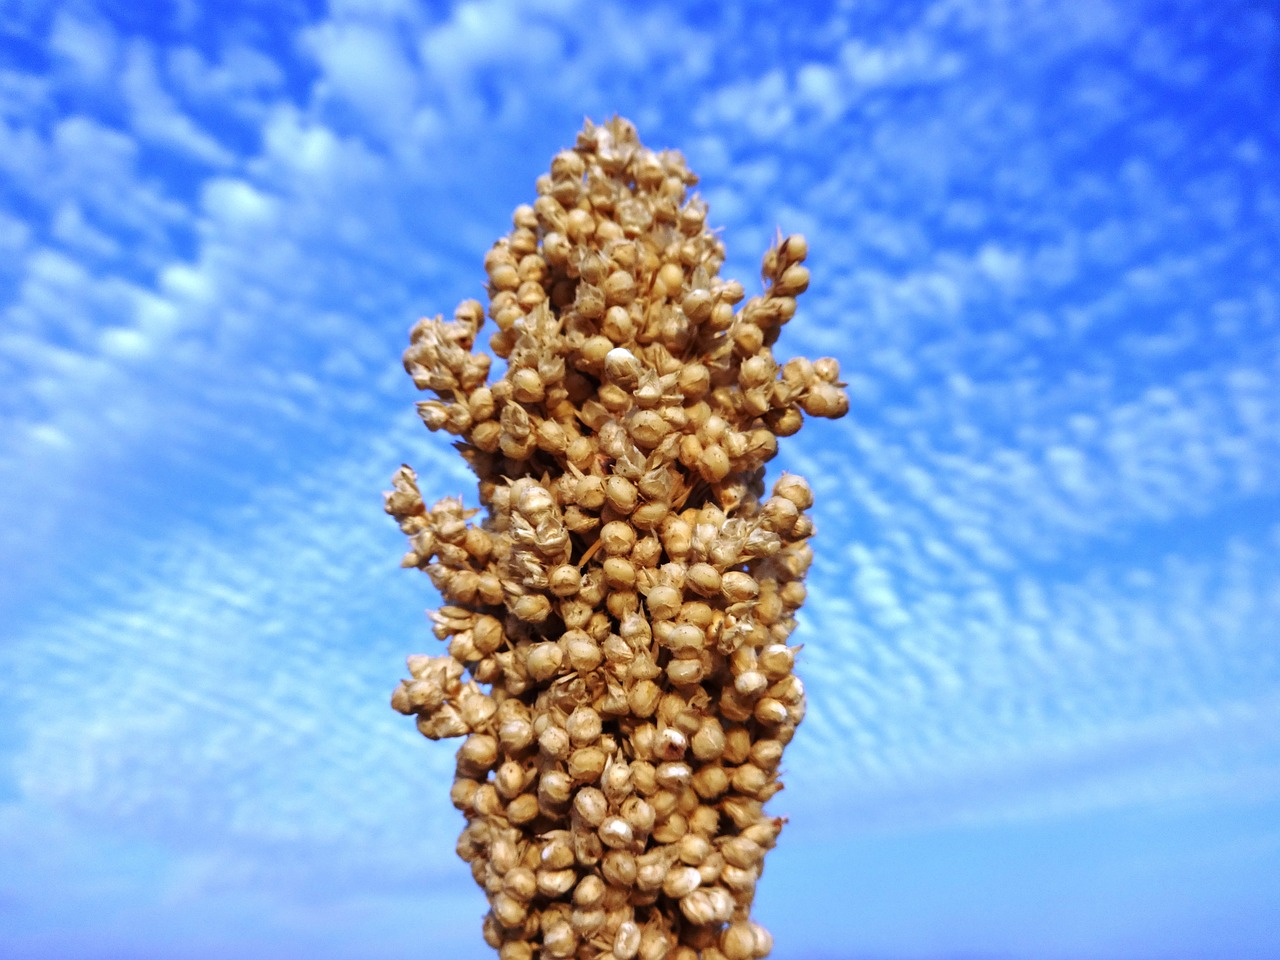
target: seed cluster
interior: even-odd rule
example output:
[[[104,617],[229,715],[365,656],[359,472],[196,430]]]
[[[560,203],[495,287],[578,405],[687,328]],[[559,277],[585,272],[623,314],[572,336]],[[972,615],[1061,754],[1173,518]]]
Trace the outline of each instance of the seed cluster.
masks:
[[[482,931],[501,959],[748,960],[769,954],[772,937],[748,917],[756,882],[784,821],[766,814],[763,805],[779,790],[778,763],[806,708],[789,638],[811,560],[811,489],[801,477],[785,474],[765,497],[764,466],[804,416],[841,417],[848,406],[834,359],[775,361],[771,348],[809,281],[804,237],[781,238],[763,259],[764,295],[745,299],[742,284],[719,278],[724,246],[706,226],[707,206],[687,190],[697,182],[678,153],[646,150],[628,121],[616,118],[600,127],[589,123],[537,182],[537,201],[514,211],[514,229],[486,254],[493,352],[508,362],[504,376],[489,384],[489,357],[473,350],[486,311],[476,300],[459,305],[451,322],[426,318],[414,326],[404,364],[417,386],[437,396],[418,405],[426,426],[458,436],[457,447],[479,478],[482,523],[455,497],[425,507],[412,469],[401,467],[385,505],[411,540],[403,564],[425,570],[448,604],[431,615],[448,656],[413,656],[391,703],[432,739],[463,736],[451,797],[468,821],[456,847],[490,900]]]

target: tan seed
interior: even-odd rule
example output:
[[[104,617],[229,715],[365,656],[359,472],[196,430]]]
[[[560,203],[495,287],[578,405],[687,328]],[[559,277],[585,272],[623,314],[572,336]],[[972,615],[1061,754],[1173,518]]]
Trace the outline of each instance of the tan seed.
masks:
[[[559,671],[563,661],[563,654],[559,646],[554,643],[544,642],[531,645],[526,654],[526,667],[533,680],[542,681],[549,679]]]
[[[702,881],[697,869],[691,866],[678,866],[670,869],[662,886],[663,893],[674,899],[683,898],[698,888]]]

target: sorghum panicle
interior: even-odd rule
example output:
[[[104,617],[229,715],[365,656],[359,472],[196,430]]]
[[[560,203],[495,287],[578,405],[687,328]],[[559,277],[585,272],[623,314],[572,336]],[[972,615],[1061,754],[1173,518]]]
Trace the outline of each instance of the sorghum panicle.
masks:
[[[780,788],[779,761],[805,711],[804,693],[789,646],[811,554],[810,488],[800,476],[784,475],[765,496],[764,466],[807,415],[836,418],[848,411],[836,360],[776,362],[771,349],[809,282],[804,237],[782,238],[763,258],[764,294],[746,299],[742,284],[718,276],[725,254],[681,155],[644,148],[628,120],[616,118],[600,127],[590,123],[537,181],[537,200],[514,211],[513,230],[486,254],[492,351],[509,365],[502,379],[489,383],[489,357],[474,348],[487,311],[475,300],[459,305],[452,321],[424,318],[414,326],[404,365],[418,387],[435,395],[418,406],[427,428],[448,431],[478,478],[483,520],[453,497],[425,507],[412,469],[400,468],[385,504],[410,539],[403,565],[424,569],[447,603],[431,617],[448,656],[414,656],[391,702],[430,738],[463,737],[451,799],[468,821],[456,847],[491,903],[482,931],[501,959],[570,958],[751,960],[769,954],[772,937],[748,917],[765,856],[784,823],[763,808]]]

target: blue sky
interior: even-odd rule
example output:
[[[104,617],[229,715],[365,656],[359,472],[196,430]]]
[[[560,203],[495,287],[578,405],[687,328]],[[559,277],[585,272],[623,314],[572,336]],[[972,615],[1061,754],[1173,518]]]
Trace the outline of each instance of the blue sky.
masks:
[[[0,25],[0,677],[0,956],[65,959],[491,957],[478,936],[483,900],[452,848],[461,820],[447,800],[452,748],[426,742],[386,705],[407,653],[435,651],[422,610],[436,602],[426,577],[397,568],[403,542],[379,499],[402,460],[417,466],[427,496],[475,495],[473,480],[443,438],[422,430],[399,358],[412,322],[482,292],[481,256],[585,117],[630,116],[648,144],[684,151],[729,250],[725,272],[757,290],[759,257],[777,228],[808,235],[813,282],[778,351],[840,359],[852,411],[785,441],[775,467],[804,473],[816,487],[817,558],[798,636],[810,706],[772,810],[791,819],[756,900],[782,960],[1175,960],[1280,957],[1280,101],[1280,17],[1268,3],[1016,0],[689,6],[584,2],[87,3],[4,0]]]

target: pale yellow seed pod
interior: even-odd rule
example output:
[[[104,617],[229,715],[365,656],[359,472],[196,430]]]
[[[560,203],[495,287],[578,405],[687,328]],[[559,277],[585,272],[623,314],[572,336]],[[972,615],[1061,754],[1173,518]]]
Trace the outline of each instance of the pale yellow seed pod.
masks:
[[[526,403],[540,402],[545,394],[545,387],[536,370],[529,368],[522,368],[513,372],[510,379],[512,386],[512,395],[516,400]]]
[[[720,949],[727,960],[755,960],[756,937],[751,927],[746,921],[740,921],[727,926],[720,937]]]
[[[759,584],[751,575],[740,571],[729,571],[722,576],[721,592],[728,603],[739,603],[754,599],[759,593]]]
[[[634,548],[637,541],[637,536],[633,527],[628,523],[621,521],[611,521],[603,526],[600,531],[599,540],[602,549],[608,557],[626,557]]]
[[[737,676],[734,680],[734,689],[743,697],[747,699],[754,699],[762,694],[769,687],[769,681],[763,673],[755,670],[749,670]]]
[[[617,475],[612,475],[605,480],[605,494],[608,501],[619,513],[628,514],[634,509],[637,503],[638,495],[635,485],[625,478]]]
[[[510,608],[513,614],[521,620],[531,623],[540,623],[546,620],[552,611],[552,607],[548,598],[540,594],[526,594],[517,598]]]
[[[634,685],[628,695],[628,703],[632,713],[638,717],[646,718],[652,716],[656,710],[661,696],[661,689],[650,680],[642,680]]]
[[[693,530],[691,525],[686,521],[678,517],[668,515],[661,528],[660,537],[664,549],[671,560],[676,561],[682,561],[688,557],[692,543]]]
[[[520,850],[516,843],[510,836],[499,836],[492,840],[489,849],[491,872],[501,877],[520,864]]]
[[[554,676],[559,670],[563,661],[563,653],[557,644],[550,642],[534,643],[529,647],[525,657],[525,664],[530,677],[537,681],[545,681]]]
[[[657,735],[657,729],[653,723],[645,723],[637,726],[633,730],[629,738],[634,755],[638,758],[652,759]]]
[[[696,889],[680,899],[679,903],[681,911],[690,922],[699,926],[709,926],[718,921],[718,903],[710,896],[710,891],[702,889]],[[707,951],[703,950],[700,955],[705,959]]]
[[[606,921],[606,914],[604,910],[599,908],[586,909],[582,908],[575,908],[571,915],[571,923],[576,934],[583,940],[588,940],[594,937],[604,928]]]
[[[608,811],[609,805],[603,793],[598,788],[588,786],[580,788],[574,796],[573,805],[574,812],[593,828],[599,827],[603,822]]]
[[[680,265],[672,262],[666,262],[661,266],[656,280],[662,284],[667,296],[674,299],[679,297],[684,278],[684,273]]]
[[[482,923],[482,936],[487,945],[495,949],[500,948],[505,941],[507,935],[504,930],[493,909],[485,916]]]
[[[745,869],[726,864],[720,873],[719,882],[739,896],[739,899],[753,897],[759,877],[758,868]]]
[[[670,682],[678,686],[688,686],[699,683],[704,679],[706,672],[702,662],[697,659],[674,659],[668,664],[666,672]]]
[[[608,351],[604,358],[604,367],[605,375],[611,383],[630,393],[635,392],[645,368],[641,361],[627,348],[617,347]]]
[[[709,291],[702,289],[694,289],[684,295],[681,304],[682,311],[691,323],[700,324],[711,318],[714,301]]]
[[[593,783],[598,781],[603,771],[607,756],[603,750],[597,747],[586,747],[573,751],[570,755],[568,763],[568,773],[575,782],[584,783]]]
[[[634,921],[629,920],[623,922],[619,927],[613,942],[612,953],[614,960],[633,960],[638,954],[641,943],[641,930]]]
[[[626,308],[619,305],[608,307],[601,325],[601,332],[611,345],[625,345],[631,343],[634,339],[636,330],[634,321]]]
[[[784,474],[775,484],[773,492],[775,496],[780,496],[791,501],[801,511],[806,510],[813,505],[813,496],[812,491],[807,482],[800,476],[793,474]]]
[[[654,531],[659,529],[668,516],[670,511],[669,505],[663,501],[656,501],[649,503],[641,504],[631,513],[631,520],[636,527],[645,531]]]
[[[514,291],[518,288],[520,281],[518,271],[515,265],[505,262],[498,262],[489,271],[490,286],[493,291],[508,290]]]
[[[536,876],[538,892],[547,897],[560,897],[574,887],[577,877],[576,871],[571,869],[554,870],[544,869],[538,871]]]
[[[770,295],[793,297],[803,292],[808,288],[810,276],[807,268],[798,264],[793,264],[784,270],[770,291]]]
[[[710,886],[718,882],[725,864],[719,852],[712,851],[697,867],[703,886]]]
[[[692,775],[691,767],[686,763],[682,761],[678,762],[664,762],[659,764],[656,771],[656,781],[663,788],[678,793],[685,787],[689,785]]]
[[[735,724],[724,731],[724,746],[722,755],[725,762],[734,765],[742,764],[748,758],[752,743],[751,735],[745,727]]]
[[[549,759],[558,760],[563,759],[567,756],[571,746],[571,741],[567,732],[564,728],[557,726],[548,726],[538,737],[540,752]]]
[[[656,821],[656,812],[651,804],[642,798],[635,796],[629,796],[624,801],[621,808],[622,815],[632,829],[637,838],[642,840],[645,836],[651,832]]]
[[[770,681],[777,681],[789,675],[794,665],[794,652],[784,644],[767,644],[760,650],[758,658],[759,667]]]
[[[414,681],[403,686],[404,694],[404,704],[407,708],[406,712],[413,712],[432,713],[445,702],[445,693],[439,682],[433,679],[423,679]]]
[[[731,468],[729,457],[723,448],[716,444],[712,444],[704,447],[697,463],[697,468],[703,479],[710,483],[718,482],[727,476]]]
[[[689,818],[690,830],[702,836],[713,837],[720,831],[720,815],[716,809],[708,805],[700,805]]]
[[[788,719],[788,708],[780,701],[770,697],[764,697],[756,703],[753,713],[756,719],[767,726],[774,726],[782,723]]]
[[[635,299],[636,291],[635,279],[627,270],[615,270],[604,279],[602,287],[607,305],[627,305]],[[807,285],[807,270],[804,277]]]
[[[569,832],[561,830],[553,833],[547,837],[539,852],[540,867],[551,870],[558,870],[567,868],[575,864],[575,856]],[[543,780],[547,779],[544,773]]]
[[[595,909],[603,903],[605,895],[605,884],[597,874],[586,874],[578,883],[574,890],[573,900],[575,905],[583,909]]]
[[[506,815],[508,820],[515,825],[521,825],[526,824],[536,819],[540,812],[540,805],[537,797],[532,794],[522,794],[511,801],[507,806]]]
[[[523,789],[525,782],[524,768],[514,761],[508,760],[501,764],[495,774],[494,785],[500,795],[505,799],[509,800],[520,794]]]
[[[690,833],[683,836],[677,844],[678,856],[681,862],[695,868],[706,860],[712,851],[711,843],[704,837],[696,833]]]
[[[754,868],[762,862],[765,850],[754,840],[747,836],[738,836],[729,838],[719,846],[719,850],[727,863],[738,868],[747,869]]]
[[[576,208],[569,211],[565,221],[566,231],[569,240],[576,244],[580,244],[588,238],[595,231],[596,222],[589,212],[580,208]]]
[[[663,584],[659,584],[651,589],[646,598],[646,602],[651,618],[657,621],[671,620],[677,615],[682,599],[680,591],[674,587]]]
[[[600,716],[593,708],[581,706],[574,710],[566,722],[566,729],[570,736],[571,741],[575,747],[585,746],[596,741],[600,737],[602,730],[602,721]]]
[[[614,888],[630,888],[634,883],[637,872],[637,866],[633,855],[625,850],[621,849],[609,849],[603,856],[601,863],[601,871],[606,881]]]
[[[584,634],[580,637],[569,641],[566,646],[568,662],[572,669],[581,674],[593,672],[599,667],[603,660],[603,653],[599,645]]]
[[[544,931],[542,951],[544,956],[561,960],[567,960],[574,955],[578,945],[577,937],[568,921],[559,921],[550,925],[548,929]]]
[[[691,745],[694,756],[699,760],[705,762],[715,761],[725,752],[726,735],[718,719],[713,716],[708,716],[703,719],[699,728],[691,740]]]
[[[670,427],[662,416],[655,410],[640,410],[633,413],[628,419],[628,432],[637,446],[646,451],[652,450],[658,446],[670,431]]]
[[[518,940],[506,940],[498,949],[499,960],[533,960],[533,946],[528,941]]]
[[[499,741],[505,753],[510,754],[516,753],[524,749],[532,743],[534,737],[532,726],[528,721],[521,718],[510,718],[502,722],[499,727]]]
[[[577,505],[589,510],[598,510],[605,502],[604,480],[600,477],[592,475],[588,475],[578,479],[575,492],[575,501]]]
[[[701,885],[701,878],[696,868],[687,865],[672,867],[668,872],[662,886],[663,893],[674,899],[680,899],[691,893]]]
[[[562,564],[552,569],[548,576],[548,586],[553,595],[563,598],[574,596],[578,591],[581,580],[581,573],[575,565],[569,564]]]
[[[668,863],[664,857],[653,857],[647,854],[637,858],[637,871],[635,885],[639,891],[651,893],[660,889],[668,874]]]
[[[753,745],[750,755],[751,762],[765,770],[776,770],[781,760],[784,746],[778,739],[764,739],[758,741]]]
[[[763,790],[769,781],[769,777],[762,769],[751,763],[747,763],[737,768],[731,779],[732,786],[741,793],[750,797],[755,797]]]
[[[678,657],[687,658],[697,656],[706,645],[706,635],[703,629],[692,623],[677,623],[671,629],[663,643]]]
[[[786,265],[803,261],[807,258],[808,246],[806,238],[801,234],[793,234],[785,238],[778,250],[778,257],[780,262]]]
[[[539,778],[536,796],[539,810],[543,814],[557,819],[564,814],[572,793],[572,783],[567,774],[559,770],[551,770],[546,772]]]
[[[616,756],[610,758],[602,775],[601,789],[612,806],[620,806],[633,792],[630,764]]]
[[[677,761],[683,759],[688,746],[688,741],[685,735],[678,729],[674,727],[664,727],[659,730],[654,746],[654,756],[663,761]]]
[[[755,922],[748,922],[751,928],[755,938],[755,950],[754,957],[761,958],[768,956],[772,951],[774,944],[773,937],[766,928]]]
[[[715,304],[707,321],[707,325],[714,331],[723,331],[729,329],[733,322],[734,316],[732,305],[726,302],[720,302]]]
[[[602,565],[602,571],[609,586],[616,590],[630,590],[636,584],[636,570],[630,560],[623,557],[609,557]]]
[[[619,816],[609,816],[600,824],[598,832],[603,843],[608,847],[615,849],[624,849],[630,847],[634,840],[634,833],[629,823],[623,818]]]
[[[477,781],[465,778],[456,779],[450,791],[451,802],[456,809],[462,810],[471,809],[480,785]]]
[[[487,734],[476,733],[468,737],[458,752],[458,761],[460,765],[465,764],[468,768],[478,771],[488,770],[496,763],[498,756],[498,746],[496,738]]]
[[[699,797],[708,800],[716,799],[727,790],[729,785],[729,778],[724,768],[717,766],[703,766],[696,771],[691,782],[693,788]]]
[[[493,915],[502,926],[510,928],[515,927],[523,922],[528,913],[527,901],[523,902],[503,892],[496,895],[491,902],[491,907]]]
[[[643,777],[637,773],[635,777],[637,784],[637,792],[649,800],[654,809],[656,821],[660,821],[670,817],[675,810],[678,800],[675,794],[665,789],[659,789],[656,777],[656,767],[646,761],[632,761],[633,770],[639,762],[648,768]]]

